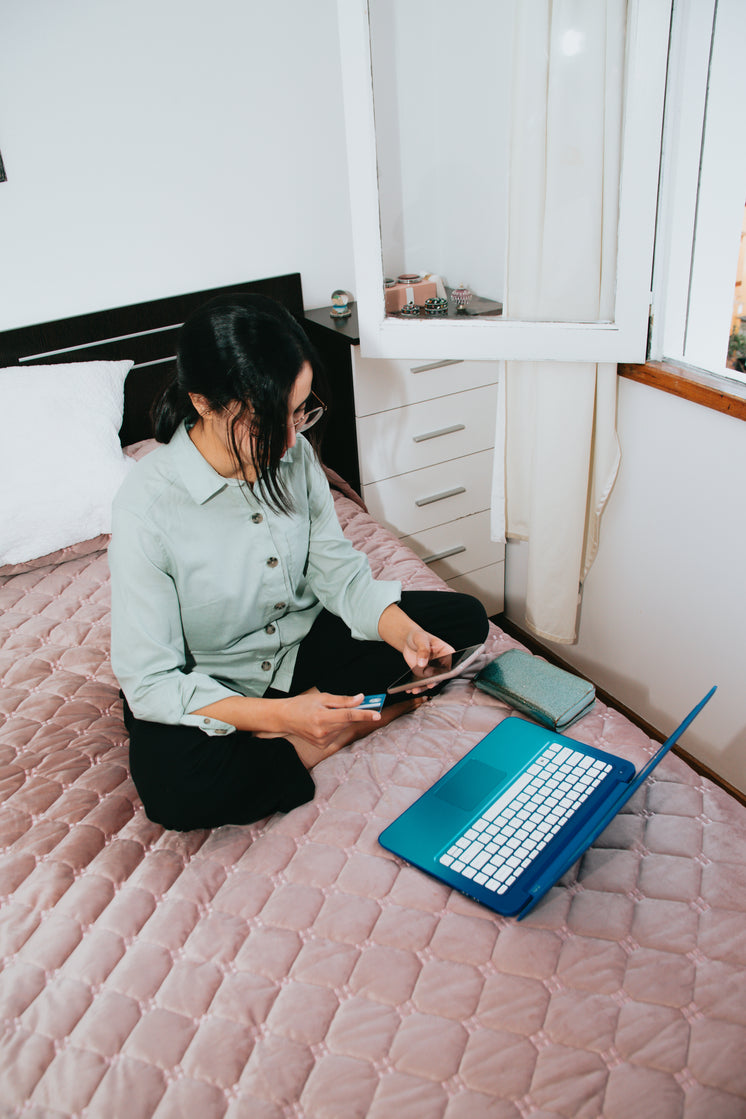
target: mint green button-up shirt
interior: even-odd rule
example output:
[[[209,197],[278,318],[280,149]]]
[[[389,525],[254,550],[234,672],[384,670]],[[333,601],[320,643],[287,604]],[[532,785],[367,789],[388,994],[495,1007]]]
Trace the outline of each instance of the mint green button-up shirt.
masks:
[[[367,558],[352,547],[340,530],[327,480],[310,445],[301,435],[278,467],[294,504],[293,514],[276,513],[262,498],[259,488],[220,476],[193,445],[183,424],[170,441],[141,460],[129,473],[114,501],[109,559],[112,593],[112,666],[135,717],[148,721],[199,726],[209,735],[233,732],[232,725],[192,713],[211,703],[236,694],[259,697],[271,686],[283,691],[290,688],[298,647],[323,607],[340,616],[358,639],[379,640],[378,621],[384,609],[401,598],[401,583],[373,580]]]

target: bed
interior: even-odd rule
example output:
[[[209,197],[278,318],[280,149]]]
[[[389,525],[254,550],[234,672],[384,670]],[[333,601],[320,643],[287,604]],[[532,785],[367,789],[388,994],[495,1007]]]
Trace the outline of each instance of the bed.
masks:
[[[109,661],[107,535],[92,535],[2,567],[0,575],[0,1006],[0,1115],[40,1119],[392,1119],[737,1119],[746,1109],[746,808],[674,755],[668,758],[580,861],[523,922],[501,918],[387,854],[376,841],[381,829],[511,711],[460,678],[428,704],[326,760],[314,770],[317,790],[312,803],[252,825],[188,833],[167,832],[147,820],[129,776],[121,700]],[[121,441],[135,457],[147,451],[148,402],[171,370],[177,326],[209,293],[201,292],[0,335],[1,377],[32,375],[31,365],[135,361],[127,375]],[[369,557],[374,574],[415,587],[443,587],[438,577],[367,513],[359,498],[332,472],[336,508],[344,531]],[[569,731],[573,737],[643,762],[656,745],[620,713],[600,703]],[[272,293],[302,318],[300,277],[294,275],[238,286]],[[519,643],[492,624],[484,661]],[[23,486],[32,456],[12,485]]]

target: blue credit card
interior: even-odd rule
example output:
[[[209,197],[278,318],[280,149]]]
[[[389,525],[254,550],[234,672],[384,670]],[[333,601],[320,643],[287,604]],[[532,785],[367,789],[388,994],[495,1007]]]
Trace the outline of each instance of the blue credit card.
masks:
[[[358,710],[369,710],[380,711],[386,698],[386,693],[382,693],[378,694],[373,694],[365,695],[362,701],[358,706]]]

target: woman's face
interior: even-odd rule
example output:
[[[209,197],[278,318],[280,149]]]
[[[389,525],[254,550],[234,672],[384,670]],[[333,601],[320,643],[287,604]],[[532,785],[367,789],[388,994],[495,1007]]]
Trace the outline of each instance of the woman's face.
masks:
[[[198,394],[190,394],[192,402],[200,415],[199,430],[192,429],[192,439],[213,467],[224,477],[239,478],[245,477],[250,481],[255,481],[254,458],[254,436],[252,432],[252,416],[250,404],[244,416],[234,425],[233,420],[241,413],[241,404],[237,401],[218,413],[212,411],[206,399]],[[313,375],[310,363],[306,362],[302,367],[292,387],[288,400],[288,413],[286,425],[286,450],[294,446],[297,439],[295,424],[304,414],[306,402],[311,395]],[[238,447],[241,463],[236,463],[233,445],[232,430]]]

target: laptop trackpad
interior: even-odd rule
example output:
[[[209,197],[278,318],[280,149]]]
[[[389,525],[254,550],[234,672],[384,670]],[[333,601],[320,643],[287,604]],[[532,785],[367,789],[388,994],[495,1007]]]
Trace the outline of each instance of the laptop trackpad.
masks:
[[[461,766],[434,791],[434,795],[452,805],[465,811],[473,811],[489,794],[493,795],[505,778],[506,774],[478,760],[468,760]]]

